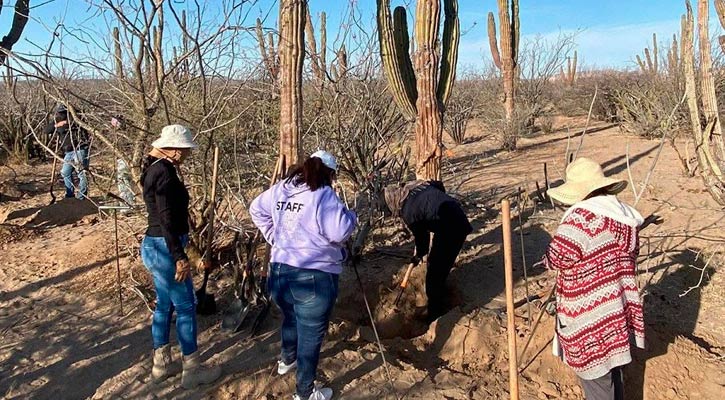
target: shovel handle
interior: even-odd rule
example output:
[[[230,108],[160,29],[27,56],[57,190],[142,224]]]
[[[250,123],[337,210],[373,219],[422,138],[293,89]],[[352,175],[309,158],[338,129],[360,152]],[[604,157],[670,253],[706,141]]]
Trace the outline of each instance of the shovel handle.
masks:
[[[403,288],[403,289],[407,287],[409,279],[411,275],[412,271],[416,264],[412,263],[411,262],[408,266],[402,281],[401,280],[400,287]]]

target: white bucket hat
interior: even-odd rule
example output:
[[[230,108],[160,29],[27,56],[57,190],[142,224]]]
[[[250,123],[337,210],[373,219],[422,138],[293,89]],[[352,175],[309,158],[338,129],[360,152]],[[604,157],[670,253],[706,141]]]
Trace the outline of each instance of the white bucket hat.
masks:
[[[334,171],[338,171],[338,165],[335,157],[330,153],[326,151],[322,150],[318,150],[310,156],[311,158],[315,157],[321,159],[323,164]]]
[[[153,147],[158,149],[171,148],[175,148],[184,149],[182,148],[194,149],[198,147],[193,140],[193,136],[190,130],[186,126],[176,124],[166,126],[162,129],[160,137],[152,143]]]
[[[617,194],[626,188],[627,184],[627,180],[621,180],[605,177],[604,173],[600,165],[596,162],[587,158],[578,158],[568,165],[566,172],[566,182],[560,186],[548,190],[547,193],[553,199],[567,205],[572,205],[584,199],[590,194],[595,191],[606,187],[609,194]]]

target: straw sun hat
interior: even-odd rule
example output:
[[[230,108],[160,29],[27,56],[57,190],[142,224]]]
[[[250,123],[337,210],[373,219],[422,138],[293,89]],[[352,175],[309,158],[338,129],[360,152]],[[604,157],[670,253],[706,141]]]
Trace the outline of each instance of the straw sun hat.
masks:
[[[152,143],[152,147],[159,149],[170,148],[183,149],[187,148],[192,149],[198,148],[194,142],[192,133],[186,126],[176,124],[178,125],[169,125],[164,127],[159,138]]]
[[[601,166],[593,160],[586,158],[578,158],[567,166],[566,173],[566,182],[560,186],[548,190],[547,193],[553,199],[567,205],[571,205],[585,199],[588,195],[597,190],[607,188],[608,194],[617,194],[626,188],[627,184],[626,180],[621,180],[605,177],[604,173]]]

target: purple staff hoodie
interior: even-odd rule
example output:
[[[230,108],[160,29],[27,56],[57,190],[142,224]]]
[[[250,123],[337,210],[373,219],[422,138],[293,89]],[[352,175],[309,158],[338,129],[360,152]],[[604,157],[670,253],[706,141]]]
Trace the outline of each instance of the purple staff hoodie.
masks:
[[[343,244],[351,235],[357,223],[357,215],[352,211],[348,210],[330,186],[324,186],[313,192],[306,184],[297,186],[285,180],[273,186],[251,202],[250,213],[254,224],[259,228],[267,242],[272,245],[271,262],[287,264],[299,268],[314,269],[337,274],[342,273],[342,263],[344,259]]]

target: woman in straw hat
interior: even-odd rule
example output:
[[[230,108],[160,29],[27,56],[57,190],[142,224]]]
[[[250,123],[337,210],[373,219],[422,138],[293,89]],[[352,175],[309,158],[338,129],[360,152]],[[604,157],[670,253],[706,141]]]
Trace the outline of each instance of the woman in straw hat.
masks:
[[[626,181],[605,177],[600,165],[588,158],[578,158],[566,168],[566,183],[547,192],[551,198],[570,207],[566,212],[547,251],[543,262],[546,267],[557,271],[556,285],[557,319],[554,350],[579,376],[587,400],[623,400],[623,387],[622,366],[632,362],[631,345],[644,348],[644,330],[642,304],[635,279],[636,259],[639,251],[638,232],[644,221],[639,213],[616,197],[626,186]]]
[[[163,128],[160,137],[152,143],[153,148],[143,161],[141,179],[144,200],[148,213],[148,227],[141,246],[141,254],[144,265],[152,273],[157,299],[152,325],[152,334],[154,347],[152,377],[156,383],[169,377],[171,359],[169,339],[172,311],[176,310],[176,331],[182,354],[182,386],[187,389],[212,382],[218,378],[221,372],[219,366],[209,367],[200,363],[197,341],[196,300],[191,275],[191,267],[184,248],[188,242],[189,193],[179,178],[176,170],[196,147],[189,129],[181,125],[171,125]]]

